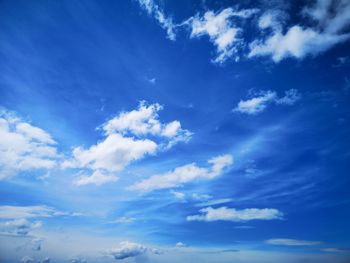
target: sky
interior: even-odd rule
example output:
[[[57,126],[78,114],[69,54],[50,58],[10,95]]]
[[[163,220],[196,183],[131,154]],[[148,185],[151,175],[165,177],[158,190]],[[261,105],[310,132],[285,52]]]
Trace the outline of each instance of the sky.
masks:
[[[308,263],[347,263],[350,259],[350,162],[350,0],[277,1],[273,0],[240,1],[134,0],[117,1],[77,0],[2,0],[0,4],[0,262],[77,263],[89,262],[164,263],[189,262],[218,263],[252,263],[265,262]]]

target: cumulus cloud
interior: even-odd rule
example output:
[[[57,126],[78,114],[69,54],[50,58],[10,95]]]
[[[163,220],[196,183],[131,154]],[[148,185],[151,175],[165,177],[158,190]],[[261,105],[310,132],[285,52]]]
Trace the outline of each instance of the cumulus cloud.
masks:
[[[223,207],[217,208],[208,207],[200,210],[201,214],[195,215],[187,216],[187,221],[204,221],[208,222],[215,221],[235,221],[239,222],[239,221],[262,220],[266,220],[281,219],[283,215],[279,210],[270,208],[259,209],[255,208],[251,208],[247,209],[239,210],[232,208]]]
[[[235,57],[238,61],[238,54],[237,56],[238,48],[242,45],[242,41],[239,36],[242,29],[234,23],[233,18],[242,18],[246,19],[258,11],[257,9],[249,9],[237,11],[232,8],[227,8],[219,12],[207,11],[203,16],[197,15],[189,19],[184,23],[190,26],[191,30],[191,38],[200,37],[205,35],[209,36],[210,41],[215,45],[217,53],[217,57],[213,61],[216,63],[222,63],[226,61],[229,57]]]
[[[147,13],[155,18],[161,26],[162,28],[166,30],[167,34],[167,36],[169,39],[174,41],[176,38],[175,29],[177,25],[174,24],[172,19],[171,17],[167,17],[162,9],[152,0],[138,0],[138,1],[140,5]]]
[[[314,241],[298,240],[292,239],[278,238],[276,239],[269,239],[265,241],[265,243],[273,245],[292,246],[313,246],[322,244],[322,242],[318,241]]]
[[[278,62],[285,58],[292,57],[301,59],[308,55],[316,55],[331,48],[335,45],[346,41],[350,38],[350,34],[342,32],[350,23],[350,1],[346,0],[339,1],[333,0],[317,0],[313,6],[308,6],[303,9],[302,13],[307,19],[311,19],[318,24],[314,27],[310,27],[299,25],[294,25],[288,28],[284,34],[281,25],[278,21],[274,20],[274,16],[266,14],[261,17],[258,24],[260,28],[272,27],[274,32],[264,39],[257,39],[250,44],[250,51],[247,57],[264,56],[271,56],[274,62]]]
[[[209,160],[208,163],[211,164],[211,167],[200,167],[193,163],[178,167],[172,171],[163,174],[151,176],[151,177],[136,183],[130,187],[130,190],[137,190],[147,192],[159,189],[163,189],[177,187],[189,182],[200,179],[212,179],[218,176],[223,173],[224,169],[229,166],[233,163],[233,158],[230,154],[218,156]]]
[[[234,112],[238,112],[253,115],[255,115],[262,112],[266,109],[268,105],[273,103],[279,105],[292,105],[302,97],[296,89],[291,89],[286,91],[284,97],[278,97],[276,92],[268,90],[269,91],[262,91],[255,95],[257,96],[246,100],[241,100],[233,111]]]
[[[193,134],[189,131],[181,128],[181,123],[177,120],[167,123],[162,123],[159,119],[158,113],[163,107],[157,103],[148,105],[143,100],[139,105],[138,109],[127,112],[122,112],[102,125],[101,128],[104,133],[105,139],[86,149],[82,147],[76,147],[73,151],[71,159],[65,161],[62,165],[63,168],[78,168],[88,170],[91,174],[82,173],[74,182],[75,185],[80,186],[89,184],[102,185],[109,182],[116,182],[118,178],[115,173],[122,171],[127,166],[131,163],[141,159],[148,155],[153,155],[159,150],[167,150],[177,143],[190,141],[189,140]]]
[[[8,112],[2,111],[0,114],[0,179],[3,179],[21,172],[43,169],[51,169],[55,167],[57,163],[58,155],[56,147],[56,143],[52,138],[50,134],[43,130],[28,123]]]
[[[109,250],[107,253],[113,257],[117,260],[122,260],[128,258],[135,257],[146,253],[147,252],[158,254],[160,253],[157,249],[149,248],[145,246],[140,244],[127,241],[124,241],[119,243],[119,245]]]

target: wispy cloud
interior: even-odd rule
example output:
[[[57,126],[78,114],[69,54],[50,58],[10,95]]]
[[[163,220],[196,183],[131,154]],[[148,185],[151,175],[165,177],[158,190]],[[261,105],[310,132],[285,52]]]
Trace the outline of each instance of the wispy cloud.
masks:
[[[147,13],[155,18],[161,26],[162,28],[166,30],[167,34],[167,36],[169,39],[174,41],[176,38],[175,30],[176,26],[173,22],[172,18],[165,15],[164,11],[160,8],[158,4],[157,4],[152,0],[138,0],[139,3],[142,8],[147,11]]]
[[[187,221],[204,221],[208,222],[215,221],[234,221],[238,222],[242,221],[259,220],[265,220],[282,219],[283,214],[279,210],[271,208],[258,209],[256,208],[251,208],[240,210],[233,208],[224,207],[216,208],[208,207],[200,210],[201,214],[195,215],[187,216]]]
[[[277,105],[292,105],[302,97],[296,89],[291,89],[286,91],[284,97],[278,97],[276,92],[268,90],[269,91],[261,91],[254,97],[247,100],[242,100],[238,103],[237,107],[233,109],[233,112],[238,112],[247,114],[251,115],[255,115],[264,111],[268,106],[268,105],[273,103]]]
[[[269,239],[265,241],[265,243],[273,245],[292,246],[311,246],[320,245],[323,243],[320,241],[312,241],[302,240],[290,239],[282,238],[279,238],[275,239]]]
[[[149,178],[136,183],[128,188],[131,190],[136,190],[144,192],[148,192],[159,189],[164,189],[178,187],[186,183],[199,179],[210,179],[214,178],[218,176],[223,172],[226,167],[230,166],[233,162],[233,157],[230,155],[222,155],[211,159],[207,162],[212,166],[209,168],[199,167],[194,163],[188,164],[177,168],[172,171],[168,172],[164,174],[156,175],[152,176]]]

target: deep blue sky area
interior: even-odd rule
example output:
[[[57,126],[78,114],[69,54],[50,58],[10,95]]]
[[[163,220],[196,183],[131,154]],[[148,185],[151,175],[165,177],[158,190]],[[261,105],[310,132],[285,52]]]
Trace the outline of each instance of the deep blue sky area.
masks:
[[[297,263],[302,262],[345,263],[350,261],[350,180],[349,176],[350,166],[350,0],[277,1],[173,1],[169,0],[81,1],[14,0],[0,2],[0,262],[18,262],[170,262],[235,262],[239,263],[276,262]]]

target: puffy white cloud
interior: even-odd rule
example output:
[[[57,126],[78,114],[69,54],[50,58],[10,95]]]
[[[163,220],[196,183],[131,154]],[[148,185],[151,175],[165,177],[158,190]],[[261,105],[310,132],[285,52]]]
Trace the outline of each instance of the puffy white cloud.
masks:
[[[1,222],[0,223],[0,233],[5,234],[21,236],[25,236],[31,231],[37,228],[41,227],[42,223],[38,221],[33,223],[27,220],[28,219],[20,218],[22,219],[17,219],[9,221]]]
[[[120,260],[141,255],[147,252],[150,252],[155,254],[159,254],[161,253],[157,249],[149,248],[145,246],[140,244],[127,241],[124,241],[119,243],[119,245],[114,248],[113,248],[107,252],[109,255],[113,256],[116,260]]]
[[[20,172],[42,169],[50,169],[56,166],[58,157],[57,150],[55,146],[56,142],[52,138],[47,132],[20,119],[7,112],[3,111],[0,114],[0,180]]]
[[[162,9],[152,0],[138,0],[139,3],[142,8],[147,11],[148,14],[152,16],[158,21],[162,28],[166,30],[167,34],[167,36],[169,39],[174,41],[176,38],[175,29],[177,25],[174,24],[171,17],[167,17]]]
[[[181,128],[181,123],[177,120],[167,123],[160,123],[158,112],[164,108],[158,103],[147,105],[146,101],[141,101],[139,105],[138,109],[127,112],[123,112],[118,115],[102,125],[102,128],[106,133],[108,135],[115,133],[120,133],[124,135],[129,134],[136,136],[141,136],[150,135],[162,137],[165,137],[172,145],[176,142],[184,141],[187,142],[193,134],[189,131]]]
[[[142,158],[147,154],[151,154],[155,153],[157,147],[156,143],[148,139],[140,140],[135,139],[132,137],[124,137],[120,134],[109,134],[104,141],[92,146],[88,149],[85,149],[78,147],[73,150],[73,160],[66,161],[63,166],[67,168],[89,168],[93,170],[103,169],[109,172],[116,172],[120,171],[131,162]],[[102,178],[102,174],[96,175]]]
[[[262,209],[252,208],[240,210],[237,210],[233,208],[222,207],[218,208],[207,207],[200,210],[201,214],[195,215],[187,216],[187,221],[205,221],[209,222],[214,221],[239,221],[262,220],[266,220],[281,219],[283,215],[279,210],[270,208],[266,208]]]
[[[276,239],[269,239],[265,241],[265,243],[273,245],[292,246],[313,246],[322,244],[322,242],[318,241],[314,241],[298,240],[292,239],[278,238]]]
[[[283,105],[292,105],[301,98],[301,96],[296,89],[291,89],[286,91],[284,97],[278,97],[276,92],[272,91],[261,91],[257,96],[247,100],[241,100],[233,111],[247,114],[254,115],[260,113],[265,110],[268,105],[272,103]]]
[[[211,179],[220,175],[226,167],[230,166],[233,162],[233,157],[229,154],[225,155],[218,156],[209,160],[208,162],[212,166],[209,168],[200,167],[193,163],[178,167],[172,171],[163,174],[151,176],[151,177],[136,183],[129,188],[132,190],[137,190],[141,191],[146,192],[152,191],[158,189],[164,189],[169,188],[178,187],[186,183],[199,179]]]
[[[266,14],[261,17],[258,24],[260,28],[272,27],[275,30],[264,40],[259,39],[254,41],[250,44],[250,51],[247,57],[264,56],[271,56],[274,62],[278,62],[285,58],[290,57],[301,59],[308,55],[316,55],[331,48],[336,44],[344,42],[350,38],[350,34],[341,32],[350,24],[350,0],[344,0],[338,1],[334,0],[317,0],[313,6],[304,8],[302,13],[308,18],[312,19],[317,22],[317,27],[304,27],[300,25],[293,25],[284,33],[279,23],[275,20],[273,16]]]
[[[43,218],[47,217],[64,216],[77,216],[81,214],[60,211],[50,207],[46,206],[0,206],[0,219],[12,219],[33,218]]]
[[[78,168],[91,170],[92,174],[85,173],[77,178],[74,182],[75,185],[80,186],[89,184],[102,185],[109,182],[116,182],[118,178],[115,173],[119,172],[131,163],[141,159],[148,155],[153,155],[159,150],[167,150],[180,141],[187,142],[193,134],[189,131],[181,128],[181,123],[177,120],[167,123],[160,122],[158,113],[163,107],[157,103],[149,105],[145,102],[141,101],[138,109],[127,112],[122,112],[102,125],[101,128],[104,131],[105,139],[87,149],[80,147],[76,147],[73,151],[71,159],[62,163],[62,168]],[[149,135],[151,138],[144,138]]]
[[[215,14],[213,11],[207,11],[203,16],[197,15],[189,19],[184,23],[190,25],[191,29],[191,38],[200,37],[204,35],[208,35],[212,43],[216,46],[217,52],[217,56],[214,60],[215,63],[221,63],[225,62],[229,58],[235,56],[236,60],[239,57],[235,54],[238,52],[238,47],[243,44],[239,36],[241,30],[238,26],[233,23],[233,18],[248,18],[259,10],[255,9],[249,9],[245,10],[237,11],[232,8],[227,8]]]

